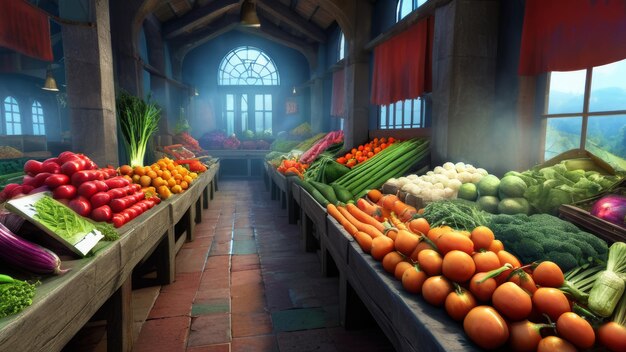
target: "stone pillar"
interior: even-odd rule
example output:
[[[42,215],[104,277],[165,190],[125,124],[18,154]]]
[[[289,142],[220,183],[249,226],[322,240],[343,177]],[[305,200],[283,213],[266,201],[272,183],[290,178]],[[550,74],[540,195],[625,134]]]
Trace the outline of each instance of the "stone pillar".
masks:
[[[445,161],[468,162],[494,172],[502,162],[502,158],[507,156],[508,151],[503,149],[500,136],[511,131],[498,126],[498,119],[494,112],[495,86],[499,4],[497,0],[472,1],[468,0],[455,0],[437,9],[435,15],[435,28],[433,52],[433,95],[432,141],[431,148],[433,165],[438,165]]]
[[[171,106],[170,83],[163,77],[156,74],[152,74],[150,80],[150,88],[153,100],[157,102],[161,109],[161,117],[159,123],[159,135],[165,135],[171,133],[169,126],[174,126],[179,115],[178,106]],[[153,15],[149,15],[144,22],[143,26],[146,37],[148,52],[149,64],[164,76],[166,75],[165,52],[166,49],[161,34],[161,25],[158,19]]]
[[[348,49],[347,63],[345,67],[346,77],[345,76],[346,102],[347,114],[344,123],[344,145],[350,147],[364,143],[368,140],[369,120],[370,96],[369,92],[370,88],[370,54],[363,49],[370,39],[372,11],[373,8],[371,3],[366,1],[358,1],[354,7],[355,11],[351,14],[352,18],[354,38],[347,38]],[[347,31],[344,31],[347,37]]]
[[[72,151],[86,154],[102,167],[107,164],[118,165],[118,147],[115,105],[115,94],[113,80],[113,63],[112,59],[108,0],[66,0],[60,2],[59,8],[61,17],[79,21],[88,21],[94,23],[93,27],[74,25],[62,25],[63,46],[65,58],[68,105],[71,119]]]
[[[324,112],[324,82],[323,78],[318,77],[311,79],[310,96],[310,109],[311,113],[310,120],[311,128],[313,132],[317,133],[325,130],[324,122],[326,119]]]

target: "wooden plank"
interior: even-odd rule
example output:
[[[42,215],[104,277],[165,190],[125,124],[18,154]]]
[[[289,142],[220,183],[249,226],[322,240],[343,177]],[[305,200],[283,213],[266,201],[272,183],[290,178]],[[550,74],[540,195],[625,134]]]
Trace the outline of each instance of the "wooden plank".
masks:
[[[130,308],[129,279],[136,266],[151,254],[157,255],[157,273],[160,283],[171,283],[174,279],[175,250],[172,211],[167,203],[163,203],[139,216],[120,228],[120,239],[103,247],[91,257],[63,261],[62,267],[71,270],[62,275],[42,278],[31,306],[19,314],[0,319],[0,351],[60,351],[72,338],[106,302],[116,308],[109,316],[109,346],[112,351],[129,351],[132,347],[132,318],[128,319]],[[199,178],[198,189],[205,188],[212,182],[212,177],[219,168],[219,164],[209,168],[210,172]],[[199,196],[186,198],[190,203],[178,203],[181,207],[194,208],[193,203],[199,201]]]
[[[133,345],[133,337],[132,339],[133,330],[132,291],[132,281],[129,277],[122,285],[111,297],[107,302],[107,352],[128,352],[132,351]]]
[[[368,255],[363,255],[356,242],[351,242],[348,253],[348,262],[346,274],[347,279],[397,350],[402,351],[481,351],[478,347],[469,341],[463,330],[462,325],[452,320],[441,308],[432,306],[424,301],[422,297],[406,293],[398,280],[384,271],[381,264]]]

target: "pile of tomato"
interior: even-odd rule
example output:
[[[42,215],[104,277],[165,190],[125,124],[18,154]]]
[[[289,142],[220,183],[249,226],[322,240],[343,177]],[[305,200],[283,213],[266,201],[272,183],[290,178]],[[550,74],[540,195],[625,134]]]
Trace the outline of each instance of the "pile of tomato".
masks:
[[[400,281],[407,292],[421,295],[428,304],[444,308],[450,317],[460,322],[469,339],[485,350],[503,348],[514,351],[560,352],[606,348],[611,351],[625,351],[624,329],[613,322],[594,322],[581,302],[562,289],[565,281],[563,272],[555,263],[548,261],[523,265],[515,255],[505,250],[503,245],[487,226],[478,226],[470,231],[454,229],[446,225],[431,228],[426,218],[414,217],[420,211],[403,202],[394,194],[382,195],[378,190],[370,190],[366,199],[361,198],[356,204],[328,205],[327,210],[355,239],[363,251],[382,264],[383,269]],[[389,222],[391,226],[385,226],[380,220]]]
[[[392,137],[387,138],[383,137],[381,138],[375,138],[371,141],[367,143],[354,148],[349,152],[342,156],[336,159],[337,162],[351,168],[367,160],[386,148],[398,140]]]

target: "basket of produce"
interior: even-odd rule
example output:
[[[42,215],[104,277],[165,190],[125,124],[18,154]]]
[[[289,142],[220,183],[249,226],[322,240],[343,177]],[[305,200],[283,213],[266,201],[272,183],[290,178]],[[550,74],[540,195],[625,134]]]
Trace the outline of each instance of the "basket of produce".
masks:
[[[604,192],[588,199],[583,200],[570,205],[562,205],[559,209],[559,216],[579,226],[588,230],[602,238],[610,242],[621,241],[626,241],[626,180],[623,181]]]

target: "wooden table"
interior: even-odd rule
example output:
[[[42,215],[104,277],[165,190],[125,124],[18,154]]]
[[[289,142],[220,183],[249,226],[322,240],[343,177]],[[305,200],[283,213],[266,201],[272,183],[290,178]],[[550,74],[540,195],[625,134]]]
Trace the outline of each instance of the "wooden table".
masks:
[[[298,215],[296,204],[292,194],[292,188],[293,178],[298,176],[286,176],[279,172],[273,167],[266,162],[269,166],[266,167],[266,171],[269,175],[270,191],[272,200],[279,200],[281,203],[281,208],[286,209],[288,214],[288,220],[289,224],[296,224]]]
[[[454,321],[448,316],[443,308],[432,306],[424,301],[421,296],[407,293],[402,287],[401,283],[383,269],[382,264],[376,261],[369,255],[362,252],[358,244],[335,219],[327,215],[325,210],[303,189],[300,189],[300,202],[302,217],[301,235],[304,249],[309,250],[313,247],[311,243],[319,242],[323,272],[328,275],[339,274],[339,312],[341,324],[347,328],[356,328],[371,320],[367,313],[372,316],[398,351],[480,351],[478,347],[469,341],[459,322]]]
[[[265,163],[265,155],[271,151],[267,150],[236,150],[223,149],[219,150],[207,150],[208,154],[213,157],[219,158],[222,164],[219,175],[221,177],[261,177],[263,173],[263,163]],[[243,172],[234,172],[233,168],[229,164],[241,162],[245,169]]]
[[[157,282],[162,284],[173,283],[175,270],[175,221],[184,219],[185,234],[191,234],[194,221],[199,219],[193,217],[195,208],[206,205],[203,196],[211,185],[220,164],[214,164],[194,181],[188,190],[154,207],[120,228],[121,238],[117,241],[107,243],[91,257],[63,261],[62,267],[71,270],[60,276],[44,277],[37,289],[33,304],[19,314],[0,319],[0,351],[60,351],[101,307],[105,307],[107,326],[107,347],[109,351],[132,351],[132,318],[131,279],[134,269],[150,255],[157,255]]]

